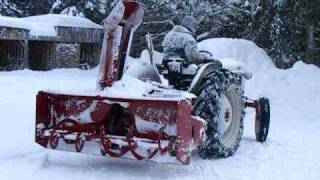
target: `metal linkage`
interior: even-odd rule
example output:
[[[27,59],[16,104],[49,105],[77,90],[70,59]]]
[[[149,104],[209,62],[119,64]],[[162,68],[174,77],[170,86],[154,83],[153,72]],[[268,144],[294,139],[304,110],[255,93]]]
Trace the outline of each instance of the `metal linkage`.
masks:
[[[259,102],[256,100],[254,100],[247,98],[245,100],[245,108],[250,107],[250,108],[254,108],[256,113],[255,112],[256,116],[256,119],[259,119],[259,113],[260,115],[259,111],[260,113],[259,106]]]
[[[249,99],[250,98],[246,98],[245,105],[246,109],[248,107],[252,108],[256,108],[258,105],[258,101]]]

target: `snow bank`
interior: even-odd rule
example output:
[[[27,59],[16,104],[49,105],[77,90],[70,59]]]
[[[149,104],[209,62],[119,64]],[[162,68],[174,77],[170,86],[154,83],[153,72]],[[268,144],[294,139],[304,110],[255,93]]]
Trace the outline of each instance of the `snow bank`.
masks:
[[[271,69],[276,69],[271,59],[264,50],[251,41],[240,39],[218,38],[206,40],[199,43],[199,49],[208,51],[212,53],[215,58],[219,59],[230,58],[235,59],[245,64],[249,70],[256,74],[260,74],[261,72],[268,71]]]
[[[295,107],[298,111],[287,110],[296,115],[296,113],[308,114],[311,108],[320,106],[320,80],[319,82],[320,73],[319,68],[313,65],[308,65],[302,62],[297,62],[291,69],[285,70],[281,70],[276,68],[271,59],[264,50],[251,41],[240,39],[216,38],[213,39],[205,40],[198,45],[201,50],[206,50],[211,52],[216,59],[227,59],[229,58],[237,60],[245,64],[249,71],[253,72],[253,78],[245,83],[245,95],[246,95],[252,98],[258,98],[264,96],[270,98],[272,105],[277,106],[281,104],[284,111],[285,109]],[[292,117],[289,113],[284,115]],[[308,106],[303,105],[308,103]]]
[[[215,58],[223,60],[224,59],[234,59],[241,62],[241,63],[245,64],[247,70],[253,73],[253,78],[246,82],[245,90],[246,94],[253,95],[253,99],[254,98],[267,95],[265,91],[268,87],[266,80],[277,70],[271,59],[264,50],[251,41],[240,39],[218,38],[212,39],[206,40],[199,43],[199,49],[208,51],[212,53]]]

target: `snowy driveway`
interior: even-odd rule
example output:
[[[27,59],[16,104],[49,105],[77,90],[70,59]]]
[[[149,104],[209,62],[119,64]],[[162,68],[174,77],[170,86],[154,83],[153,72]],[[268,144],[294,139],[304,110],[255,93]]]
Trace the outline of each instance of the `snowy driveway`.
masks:
[[[56,70],[48,73],[38,73],[27,71],[0,73],[0,80],[1,94],[0,99],[1,119],[0,134],[1,139],[0,148],[0,179],[30,179],[34,180],[55,179],[106,179],[112,177],[112,179],[241,179],[318,179],[320,175],[320,157],[319,153],[320,145],[320,114],[316,107],[307,107],[314,105],[315,101],[319,99],[319,92],[313,92],[318,95],[312,102],[307,98],[300,98],[305,102],[290,100],[287,105],[280,95],[271,97],[272,118],[270,137],[266,144],[257,143],[254,139],[253,120],[253,115],[251,111],[247,115],[244,134],[241,146],[235,156],[226,159],[210,160],[201,160],[195,153],[190,166],[158,164],[147,162],[141,162],[119,159],[108,159],[101,157],[72,153],[67,153],[43,149],[34,142],[35,96],[38,89],[46,89],[50,87],[73,88],[95,85],[95,71],[84,72],[77,70]],[[300,103],[302,109],[291,109],[296,105],[292,103]],[[289,97],[285,93],[283,98]]]
[[[316,180],[320,178],[320,157],[319,153],[320,147],[320,69],[316,67],[298,63],[292,69],[285,71],[269,67],[262,72],[260,68],[263,64],[257,63],[248,67],[257,75],[247,84],[246,92],[253,98],[263,95],[269,97],[271,101],[271,123],[269,140],[263,145],[255,141],[254,134],[253,112],[248,110],[245,124],[245,130],[240,148],[234,156],[226,159],[208,160],[201,160],[195,152],[190,166],[160,164],[119,159],[112,159],[81,154],[47,150],[37,145],[34,141],[35,103],[35,95],[39,89],[73,89],[90,87],[95,88],[95,70],[88,71],[74,70],[56,70],[48,72],[17,71],[13,72],[0,72],[0,180],[13,180],[78,179],[112,179],[117,180],[130,179],[219,179],[246,180],[250,179],[261,180],[265,179],[282,180]]]

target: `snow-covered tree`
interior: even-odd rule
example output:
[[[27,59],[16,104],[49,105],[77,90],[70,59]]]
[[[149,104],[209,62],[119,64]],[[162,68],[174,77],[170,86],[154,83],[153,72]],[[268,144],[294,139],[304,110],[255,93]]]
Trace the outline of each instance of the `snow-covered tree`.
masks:
[[[23,0],[25,1],[17,0],[4,0],[2,1],[7,1],[9,5],[7,9],[10,13],[5,15],[20,17],[29,16],[35,15],[44,14],[48,13],[51,7],[54,0]]]
[[[145,47],[145,33],[150,32],[153,38],[156,50],[161,50],[161,43],[165,34],[186,15],[193,15],[199,20],[200,24],[197,34],[199,40],[215,37],[222,37],[243,38],[251,40],[266,50],[279,67],[289,67],[295,62],[302,59],[306,62],[320,65],[320,0],[140,0],[144,7],[146,13],[143,22],[137,32],[136,32],[132,51],[132,55],[138,56]],[[77,16],[84,16],[99,24],[110,12],[118,0],[23,0],[0,0],[0,15],[20,17],[50,13],[59,14],[65,14]]]
[[[59,14],[65,14],[77,16],[84,16],[96,22],[96,23],[100,23],[107,15],[112,9],[113,8],[116,1],[117,0],[54,0],[54,1],[50,10],[50,13]]]
[[[320,65],[320,59],[319,61],[320,55],[320,47],[319,43],[320,23],[319,25],[320,19],[320,1],[318,0],[304,0],[303,2],[304,6],[305,18],[306,40],[306,47],[307,47],[305,59],[306,59],[306,62],[315,64]]]
[[[317,49],[317,45],[316,41],[319,36],[317,36],[317,27],[320,20],[320,2],[316,0],[283,0],[280,4],[278,0],[274,2],[276,9],[276,13],[271,24],[272,25],[271,30],[270,38],[272,45],[268,50],[270,54],[280,67],[289,67],[298,60],[303,60],[308,63],[320,64],[318,61],[320,53]]]

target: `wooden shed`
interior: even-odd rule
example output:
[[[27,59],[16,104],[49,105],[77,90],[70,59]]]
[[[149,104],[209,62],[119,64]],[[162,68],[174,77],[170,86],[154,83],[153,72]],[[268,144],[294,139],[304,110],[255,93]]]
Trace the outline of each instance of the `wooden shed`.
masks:
[[[14,18],[2,17],[0,20],[0,71],[5,71],[19,69],[24,69],[22,68],[28,67],[28,29],[22,24],[17,23]]]
[[[17,49],[13,52],[7,48],[3,48],[0,52],[0,70],[7,70],[20,69],[27,67],[33,70],[49,70],[55,68],[78,68],[82,66],[89,67],[95,67],[99,62],[99,57],[103,35],[103,27],[85,18],[60,15],[49,14],[22,18],[13,18],[18,21],[22,22],[25,29],[2,27],[0,25],[0,47],[7,46]],[[8,54],[18,56],[13,60],[6,58]],[[6,32],[8,28],[11,32]],[[3,67],[6,67],[1,69],[1,62]],[[11,26],[9,22],[7,26]],[[7,64],[10,60],[11,64]]]
[[[78,68],[83,65],[94,67],[98,64],[100,51],[103,35],[103,27],[85,18],[62,15],[51,14],[43,15],[21,18],[28,23],[33,24],[31,32],[30,31],[29,46],[30,68],[37,70],[57,68]]]
[[[57,26],[56,29],[59,38],[58,43],[74,44],[78,44],[77,48],[78,48],[79,63],[82,65],[90,65],[88,66],[93,67],[98,64],[103,35],[103,31],[102,29],[90,28],[68,27]]]

